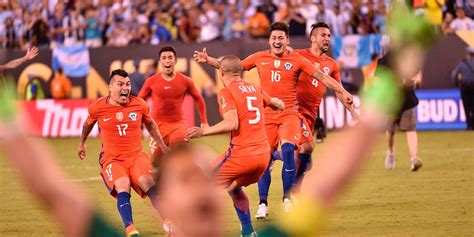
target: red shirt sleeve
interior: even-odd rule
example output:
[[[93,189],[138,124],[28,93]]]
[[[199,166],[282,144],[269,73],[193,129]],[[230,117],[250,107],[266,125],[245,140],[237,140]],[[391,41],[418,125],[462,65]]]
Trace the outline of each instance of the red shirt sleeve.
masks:
[[[300,69],[308,75],[310,76],[314,75],[317,71],[318,69],[308,60],[302,56],[298,54],[296,54],[298,59],[297,59],[300,65]]]
[[[140,98],[135,98],[140,101],[139,102],[141,106],[141,110],[140,111],[142,114],[142,123],[144,124],[148,124],[149,122],[153,120],[151,116],[151,110],[147,103],[144,100]]]
[[[153,77],[149,77],[145,82],[138,95],[139,98],[146,99],[151,95],[151,87],[153,79]]]
[[[206,106],[204,100],[197,89],[196,88],[191,78],[186,78],[188,87],[187,89],[187,93],[192,96],[196,104],[200,115],[201,123],[208,123],[206,110]]]
[[[90,124],[88,125],[95,124],[97,122],[98,118],[98,103],[97,101],[89,105],[88,110],[88,116],[86,120],[86,123]]]
[[[253,54],[248,56],[248,57],[241,61],[242,68],[247,71],[255,67],[256,67],[256,63],[258,59],[260,56],[259,52]]]
[[[228,89],[224,88],[226,89],[221,90],[218,95],[218,99],[219,109],[222,116],[228,111],[236,108],[235,102],[231,93]]]

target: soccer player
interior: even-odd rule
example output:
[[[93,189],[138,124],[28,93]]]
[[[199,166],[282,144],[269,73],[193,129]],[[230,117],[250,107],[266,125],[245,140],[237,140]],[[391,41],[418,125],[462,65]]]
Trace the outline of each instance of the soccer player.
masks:
[[[345,105],[349,106],[352,102],[352,96],[342,86],[329,76],[325,74],[304,58],[295,52],[290,52],[286,49],[289,42],[289,25],[283,22],[274,22],[270,28],[270,33],[269,42],[270,50],[261,51],[251,55],[242,61],[242,66],[244,70],[249,70],[256,67],[258,70],[262,89],[272,97],[277,97],[282,99],[286,108],[284,112],[265,109],[265,130],[272,150],[276,150],[280,142],[283,159],[282,177],[283,183],[283,204],[284,210],[288,212],[292,210],[292,204],[290,199],[291,191],[296,175],[296,166],[294,156],[295,147],[300,143],[301,127],[301,123],[296,94],[296,84],[300,73],[304,72],[312,77],[311,78],[324,84],[335,91],[337,96]],[[216,59],[207,55],[206,48],[201,52],[195,51],[193,56],[196,61],[206,63],[218,69],[218,64]],[[268,205],[266,198],[268,190],[265,190],[260,193],[262,195],[260,199],[261,204]],[[259,186],[269,186],[265,183],[259,182]],[[269,179],[263,178],[264,181]]]
[[[308,168],[311,161],[311,155],[314,149],[314,128],[320,104],[323,98],[325,92],[325,88],[324,84],[320,83],[307,74],[302,72],[299,77],[296,87],[298,101],[299,105],[298,109],[302,117],[301,130],[301,136],[299,150],[296,161],[296,175],[293,190],[293,194],[298,193],[304,175]],[[337,83],[341,84],[337,62],[325,54],[329,51],[331,33],[328,25],[322,22],[312,25],[312,29],[310,35],[311,47],[306,49],[293,50],[314,64],[317,68],[333,78]],[[268,213],[268,207],[266,201],[271,180],[270,168],[268,169],[259,184],[259,194],[261,201],[256,216],[257,219],[264,219]],[[347,109],[351,112],[353,118],[357,119],[357,114],[351,105],[345,104]],[[282,159],[280,152],[274,152],[273,158]]]
[[[161,70],[146,80],[138,96],[145,99],[151,96],[153,102],[152,117],[157,123],[163,138],[166,144],[172,147],[179,143],[188,141],[186,130],[186,123],[183,117],[182,106],[185,95],[188,94],[192,96],[197,106],[200,115],[201,123],[201,127],[208,127],[206,108],[203,98],[197,90],[191,78],[175,71],[175,66],[177,62],[176,51],[174,47],[170,46],[163,46],[159,52],[159,63]],[[156,142],[151,136],[149,145],[152,156],[154,160],[159,157],[161,153],[160,149],[156,146]]]
[[[319,236],[327,218],[328,212],[337,202],[341,195],[343,189],[357,172],[376,143],[378,137],[385,124],[386,113],[395,111],[399,101],[396,84],[386,77],[384,79],[376,82],[363,97],[363,107],[365,111],[355,127],[347,128],[340,133],[336,134],[334,139],[327,144],[324,151],[308,175],[301,191],[299,204],[295,204],[295,212],[287,214],[279,215],[271,221],[262,225],[263,229],[259,231],[258,236],[268,237],[279,236],[283,237],[290,236],[294,237],[305,236]],[[177,223],[176,230],[183,236],[223,236],[222,201],[219,197],[209,175],[210,166],[205,163],[213,155],[199,147],[192,147],[188,146],[168,153],[155,177],[160,184],[158,190],[163,205],[167,212],[173,212],[172,223]]]
[[[315,147],[314,142],[314,129],[320,105],[325,93],[325,86],[314,80],[312,81],[309,75],[301,72],[297,85],[297,91],[299,106],[299,111],[303,117],[302,130],[302,134],[300,142],[300,150],[297,158],[297,170],[295,182],[294,193],[298,193],[299,185],[302,181],[305,173],[311,161],[311,155]],[[312,29],[310,33],[310,37],[311,47],[306,49],[299,49],[295,51],[317,66],[316,67],[340,83],[340,75],[337,62],[326,54],[329,49],[331,41],[331,33],[328,25],[322,21],[312,25]],[[358,115],[352,106],[346,106],[353,118],[357,121]]]
[[[155,184],[151,175],[152,171],[150,159],[142,149],[142,132],[141,125],[144,124],[147,130],[163,151],[169,151],[160,134],[158,127],[151,117],[148,105],[141,98],[130,96],[131,88],[128,73],[120,68],[111,72],[109,79],[109,96],[102,97],[89,106],[89,115],[84,124],[77,152],[80,159],[85,159],[86,153],[86,140],[92,129],[97,122],[100,130],[100,136],[103,146],[102,151],[99,156],[99,162],[101,166],[101,176],[111,195],[117,198],[117,207],[126,229],[127,236],[138,236],[138,232],[134,226],[130,198],[130,191],[131,187],[144,199],[147,195],[155,206]]]
[[[193,138],[226,132],[230,132],[230,146],[223,156],[215,161],[213,165],[213,172],[218,183],[226,189],[233,200],[234,206],[242,226],[242,236],[256,236],[251,221],[248,198],[242,188],[251,184],[258,182],[265,171],[268,165],[270,157],[270,148],[266,136],[258,136],[258,134],[264,134],[265,128],[263,117],[263,110],[265,105],[275,109],[283,110],[284,106],[283,102],[276,98],[271,98],[267,95],[259,88],[250,83],[244,81],[241,77],[242,71],[239,58],[235,56],[230,55],[224,57],[219,61],[219,65],[222,81],[225,87],[219,92],[218,100],[220,108],[220,112],[223,118],[221,122],[211,127],[203,128],[196,127],[188,129],[188,135]]]

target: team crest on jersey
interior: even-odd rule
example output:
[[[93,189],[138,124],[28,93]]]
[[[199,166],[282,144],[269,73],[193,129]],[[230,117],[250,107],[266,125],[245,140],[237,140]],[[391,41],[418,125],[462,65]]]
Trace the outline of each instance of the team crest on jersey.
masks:
[[[137,113],[135,112],[131,112],[129,115],[130,120],[133,121],[137,121]]]
[[[329,75],[330,71],[331,70],[327,67],[325,67],[324,66],[323,71],[326,75]]]
[[[291,70],[293,65],[289,62],[287,62],[284,64],[284,68],[287,70]]]
[[[281,61],[279,60],[274,60],[274,64],[275,68],[279,68],[279,67],[281,63]]]
[[[303,131],[303,136],[305,137],[309,137],[310,134],[309,131]]]
[[[116,118],[118,121],[122,121],[124,117],[122,112],[118,112],[117,114],[116,112]]]

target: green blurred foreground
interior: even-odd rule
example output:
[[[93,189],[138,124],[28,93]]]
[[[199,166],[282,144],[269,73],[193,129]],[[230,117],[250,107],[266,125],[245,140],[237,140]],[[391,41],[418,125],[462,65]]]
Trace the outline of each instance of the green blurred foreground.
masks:
[[[409,160],[405,136],[402,132],[396,136],[396,167],[393,171],[384,169],[385,144],[381,141],[362,173],[345,194],[331,220],[326,236],[474,236],[474,133],[462,132],[419,132],[419,155],[423,162],[423,168],[415,173],[409,172]],[[63,236],[42,207],[30,197],[13,170],[9,168],[4,158],[0,158],[0,167],[1,171],[0,236]],[[70,180],[79,184],[86,188],[94,203],[118,228],[122,229],[120,217],[116,209],[116,202],[108,193],[99,175],[99,166],[97,159],[101,142],[97,139],[89,139],[86,161],[80,161],[75,154],[78,139],[48,139],[56,152],[58,160],[68,175]],[[162,236],[161,226],[154,218],[149,201],[140,199],[133,192],[132,201],[134,218],[137,228],[143,236]],[[277,162],[273,171],[273,180],[269,200],[270,211],[269,220],[281,209],[281,162]],[[225,219],[226,236],[238,236],[240,227],[229,198]],[[195,141],[208,144],[220,154],[227,148],[227,136],[215,136]],[[251,212],[255,213],[258,203],[257,186],[253,185],[247,188],[251,201]],[[334,139],[334,133],[330,133],[325,143],[317,145],[317,150],[313,157],[317,158],[320,151],[328,141]],[[258,228],[264,221],[253,221]]]

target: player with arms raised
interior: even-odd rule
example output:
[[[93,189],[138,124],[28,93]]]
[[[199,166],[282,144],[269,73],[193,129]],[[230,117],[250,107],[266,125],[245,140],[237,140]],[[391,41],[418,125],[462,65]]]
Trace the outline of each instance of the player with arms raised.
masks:
[[[303,117],[302,134],[297,162],[297,170],[295,182],[295,186],[293,192],[299,192],[299,187],[305,173],[311,160],[311,155],[315,147],[314,142],[314,127],[321,102],[325,93],[325,86],[305,73],[301,73],[297,85],[297,93],[299,105],[299,111]],[[336,80],[340,84],[340,75],[337,62],[326,54],[329,49],[331,41],[331,33],[328,25],[322,21],[312,25],[312,29],[310,33],[310,37],[311,47],[306,49],[299,49],[295,51],[313,63],[319,69]],[[353,119],[358,120],[358,115],[352,106],[345,106],[350,112]]]
[[[251,55],[241,62],[244,70],[249,70],[256,67],[258,70],[262,89],[271,96],[281,98],[285,104],[286,109],[282,112],[265,109],[265,129],[271,148],[275,151],[280,142],[281,146],[283,159],[282,177],[283,183],[283,205],[285,211],[292,211],[292,204],[290,199],[291,191],[296,175],[296,166],[294,156],[295,147],[300,143],[301,129],[301,123],[296,94],[296,86],[299,75],[303,72],[334,90],[339,99],[345,104],[349,106],[352,102],[352,96],[342,86],[329,76],[325,74],[303,57],[295,52],[290,52],[286,49],[289,42],[289,25],[283,22],[276,22],[271,25],[269,41],[270,50],[261,51]],[[205,62],[214,67],[218,68],[217,60],[207,55],[205,49],[201,52],[195,51],[193,56],[197,62]],[[268,204],[267,200],[268,191],[260,188],[270,185],[259,180],[260,202],[266,208]],[[269,209],[265,209],[265,216]],[[265,176],[270,174],[267,171]]]
[[[113,70],[109,78],[109,96],[100,98],[89,106],[89,115],[84,124],[77,152],[81,160],[85,159],[86,153],[86,139],[97,121],[103,146],[99,158],[99,162],[102,168],[101,175],[111,195],[117,198],[117,207],[126,228],[127,236],[138,236],[138,232],[133,224],[132,211],[130,200],[130,190],[131,186],[142,198],[148,196],[154,205],[156,187],[152,175],[152,168],[150,160],[146,153],[142,151],[142,131],[141,127],[143,123],[151,135],[157,142],[161,149],[167,152],[169,148],[165,145],[156,124],[150,116],[150,110],[146,102],[139,98],[130,95],[131,88],[128,73],[122,69]]]
[[[185,95],[188,94],[192,96],[197,106],[200,115],[201,123],[201,127],[208,127],[205,102],[202,97],[196,89],[192,79],[178,72],[174,72],[177,61],[175,48],[171,46],[163,46],[159,53],[159,64],[161,68],[159,72],[147,79],[138,96],[145,99],[151,96],[153,102],[152,117],[157,123],[160,131],[166,144],[172,147],[180,143],[188,141],[186,130],[186,123],[183,117],[182,106]],[[151,136],[149,147],[154,159],[160,156],[161,152],[157,146],[155,140]]]
[[[189,136],[193,138],[227,132],[231,131],[230,146],[223,156],[215,161],[213,168],[213,172],[218,183],[226,188],[234,203],[235,208],[242,226],[242,236],[256,236],[251,221],[248,197],[241,188],[257,182],[266,170],[270,159],[270,149],[266,135],[260,136],[256,134],[265,134],[265,127],[263,119],[263,113],[264,106],[268,106],[273,109],[284,110],[284,103],[280,100],[276,98],[271,98],[267,95],[259,88],[250,83],[244,81],[241,77],[242,71],[239,58],[231,55],[225,56],[219,62],[219,66],[225,88],[221,90],[218,97],[220,112],[224,120],[213,126],[205,128],[201,128],[195,127],[188,130]]]

